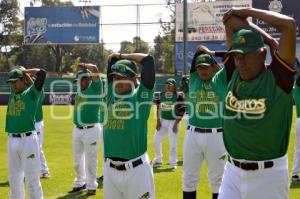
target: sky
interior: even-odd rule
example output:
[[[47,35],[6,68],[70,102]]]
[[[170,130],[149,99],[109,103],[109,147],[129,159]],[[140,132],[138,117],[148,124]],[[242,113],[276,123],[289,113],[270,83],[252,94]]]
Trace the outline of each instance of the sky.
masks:
[[[100,5],[102,14],[101,13],[102,19],[101,17],[102,24],[123,23],[136,23],[137,13],[137,6],[134,5],[139,4],[165,4],[164,0],[99,0],[90,0],[89,3],[84,3],[79,0],[71,0],[75,6],[92,5]],[[100,37],[106,44],[105,48],[111,49],[115,51],[119,51],[120,47],[120,42],[125,40],[130,42],[137,34],[137,25],[121,25],[103,25],[100,29]],[[171,11],[163,5],[152,6],[140,6],[140,22],[158,22],[158,19],[161,18],[165,21],[170,21]],[[140,36],[144,41],[148,42],[152,46],[153,39],[159,34],[163,35],[162,31],[159,24],[145,25],[140,25]],[[24,7],[30,6],[29,0],[19,0],[21,11],[21,16],[24,12]],[[111,5],[123,5],[126,4],[136,4],[131,6],[108,6]],[[39,6],[38,4],[35,6]]]

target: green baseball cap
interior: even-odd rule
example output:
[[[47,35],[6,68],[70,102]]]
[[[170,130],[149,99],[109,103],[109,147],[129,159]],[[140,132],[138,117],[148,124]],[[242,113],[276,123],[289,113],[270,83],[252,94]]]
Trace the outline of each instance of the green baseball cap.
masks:
[[[18,79],[23,77],[23,72],[19,69],[14,69],[12,70],[8,73],[8,75],[9,77],[7,81],[5,82],[8,83],[13,82],[17,80]]]
[[[232,39],[232,50],[230,50],[227,54],[233,53],[237,53],[246,54],[253,52],[265,46],[264,45],[264,44],[262,36],[256,31],[252,29],[241,29],[233,34]]]
[[[111,75],[115,75],[125,77],[130,77],[128,78],[135,77],[137,74],[137,68],[135,63],[129,60],[123,59],[118,61],[111,67],[112,73],[109,74]]]
[[[76,75],[76,79],[75,77],[74,82],[76,82],[81,79],[87,77],[91,77],[91,75],[90,71],[86,70],[79,70]]]
[[[167,79],[165,83],[167,84],[171,84],[175,86],[176,86],[176,80],[172,78],[168,78],[170,79]]]
[[[211,55],[207,54],[200,54],[200,55],[196,57],[196,59],[195,63],[196,67],[206,66],[210,66],[210,65],[215,63],[215,61],[213,57]]]

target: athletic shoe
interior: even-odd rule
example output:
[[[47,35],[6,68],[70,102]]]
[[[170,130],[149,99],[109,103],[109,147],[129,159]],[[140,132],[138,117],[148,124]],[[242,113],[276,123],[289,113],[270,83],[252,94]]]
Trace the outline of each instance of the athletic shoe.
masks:
[[[41,176],[41,178],[46,179],[50,178],[50,174],[48,173],[43,173]]]
[[[75,187],[70,191],[67,193],[73,193],[80,192],[86,190],[86,184],[82,185],[84,186],[79,187]]]
[[[96,190],[88,190],[86,195],[91,196],[91,195],[95,195],[96,194]]]
[[[153,160],[149,163],[153,166],[163,165],[162,164],[162,162],[158,161],[155,159]]]
[[[175,170],[177,167],[177,165],[170,165],[169,169]]]
[[[292,180],[293,182],[298,181],[300,180],[298,175],[294,175],[293,177],[292,175]]]

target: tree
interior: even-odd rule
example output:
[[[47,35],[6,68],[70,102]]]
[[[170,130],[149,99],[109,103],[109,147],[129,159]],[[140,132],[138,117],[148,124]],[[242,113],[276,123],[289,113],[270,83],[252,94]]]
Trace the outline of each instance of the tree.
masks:
[[[174,58],[175,58],[173,51],[174,53],[174,44],[172,40],[172,36],[170,35],[166,35],[162,37],[159,35],[155,37],[154,42],[154,52],[153,57],[154,55],[155,62],[157,66],[157,72],[170,73],[175,73],[175,62]]]
[[[8,46],[15,45],[19,41],[19,37],[15,36],[20,33],[21,28],[20,26],[20,22],[17,16],[19,11],[18,3],[17,0],[4,0],[0,1],[0,50],[4,45],[5,49],[11,48]],[[8,55],[6,52],[5,55],[6,59],[1,59],[0,65],[4,67],[1,69],[6,71],[9,70],[10,66],[11,65],[9,61]]]
[[[133,42],[127,41],[122,41],[120,44],[120,52],[125,53],[132,53],[136,52],[143,53],[148,53],[149,51],[149,47],[148,43],[144,41],[139,37],[134,37],[133,40]]]

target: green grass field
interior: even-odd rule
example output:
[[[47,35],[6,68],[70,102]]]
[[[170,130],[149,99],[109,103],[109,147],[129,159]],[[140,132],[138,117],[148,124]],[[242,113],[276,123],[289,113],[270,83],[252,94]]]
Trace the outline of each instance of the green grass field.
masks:
[[[87,198],[86,194],[70,195],[66,194],[73,186],[74,174],[73,163],[72,140],[72,130],[73,126],[72,121],[72,106],[44,106],[44,112],[45,134],[44,149],[51,174],[51,178],[46,180],[41,180],[44,193],[44,198],[48,199],[52,199],[56,198],[61,199],[79,199]],[[164,164],[160,167],[154,170],[156,198],[161,199],[176,199],[182,197],[181,179],[182,177],[182,148],[184,133],[184,123],[181,124],[179,139],[179,146],[178,150],[179,166],[176,171],[170,171],[167,164],[168,160],[168,139],[164,140],[163,148],[164,152]],[[6,146],[7,136],[4,132],[5,128],[5,120],[6,106],[0,106],[0,128],[2,132],[0,135],[0,198],[8,198],[9,193],[8,176],[7,151]],[[197,190],[198,198],[205,199],[211,199],[211,193],[208,184],[206,171],[207,169],[205,163],[202,167],[201,180]],[[153,111],[148,122],[149,126],[148,139],[148,151],[150,158],[154,157],[153,145],[152,142],[155,129],[155,121]],[[294,121],[293,123],[288,153],[289,159],[289,170],[291,170],[294,150]],[[300,185],[290,189],[290,198],[295,199],[300,198]],[[96,196],[89,198],[103,198],[103,194],[102,183],[100,185]],[[101,175],[101,152],[99,149],[99,161],[98,174]],[[55,115],[58,119],[53,119],[50,115]]]

